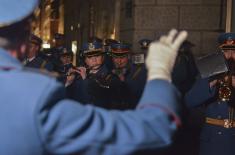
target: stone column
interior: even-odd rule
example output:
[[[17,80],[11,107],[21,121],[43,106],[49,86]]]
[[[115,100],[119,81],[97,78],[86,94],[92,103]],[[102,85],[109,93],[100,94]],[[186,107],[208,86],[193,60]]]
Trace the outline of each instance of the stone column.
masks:
[[[232,20],[232,2],[233,4],[232,0],[227,0],[227,4],[226,15],[226,32],[231,32]]]
[[[232,5],[232,27],[231,32],[235,32],[235,1],[233,0]]]
[[[116,0],[115,4],[115,8],[114,23],[114,37],[113,39],[119,40],[120,38],[120,24],[121,20],[120,22],[121,8],[121,0]]]

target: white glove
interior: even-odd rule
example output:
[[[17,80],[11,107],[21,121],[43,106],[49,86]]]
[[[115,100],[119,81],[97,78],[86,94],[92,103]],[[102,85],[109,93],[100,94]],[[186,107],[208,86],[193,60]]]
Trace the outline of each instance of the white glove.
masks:
[[[175,61],[180,45],[186,40],[187,36],[188,35],[186,31],[181,31],[177,36],[177,30],[173,29],[172,29],[167,36],[162,36],[159,41],[158,41],[151,43],[149,48],[148,55],[146,60],[146,64],[148,71],[148,80],[159,79],[167,80],[167,81],[171,82],[171,72],[172,72]]]

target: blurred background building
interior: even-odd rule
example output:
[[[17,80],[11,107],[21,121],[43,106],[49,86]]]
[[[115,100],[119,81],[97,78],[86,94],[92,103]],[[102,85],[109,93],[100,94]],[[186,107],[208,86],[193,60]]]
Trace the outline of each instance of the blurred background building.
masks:
[[[53,46],[53,35],[56,33],[60,33],[65,34],[65,40],[66,46],[72,49],[75,53],[89,37],[96,36],[100,38],[105,38],[120,39],[132,44],[132,48],[133,52],[139,52],[138,40],[143,38],[154,39],[158,39],[160,35],[165,34],[170,28],[184,29],[189,31],[189,40],[196,45],[193,51],[197,56],[203,55],[207,53],[215,51],[217,46],[217,36],[221,33],[226,31],[226,14],[228,15],[227,10],[231,12],[230,16],[231,28],[234,32],[234,10],[232,6],[235,2],[230,4],[233,0],[42,0],[39,8],[35,12],[35,20],[32,26],[34,33],[42,38],[45,46]]]
[[[47,44],[53,46],[54,42],[53,37],[55,33],[60,33],[64,34],[64,0],[42,0],[40,4],[38,9],[35,12],[35,19],[32,25],[32,26],[34,33],[35,34],[42,38],[44,42],[44,44]]]

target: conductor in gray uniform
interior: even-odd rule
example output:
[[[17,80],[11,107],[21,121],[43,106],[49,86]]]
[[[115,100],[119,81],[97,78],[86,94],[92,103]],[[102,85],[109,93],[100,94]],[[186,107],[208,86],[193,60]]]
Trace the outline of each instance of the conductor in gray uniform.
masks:
[[[172,30],[168,36],[163,36],[161,40],[151,45],[147,61],[148,75],[148,79],[143,96],[136,109],[131,111],[107,111],[103,109],[92,106],[84,106],[77,102],[64,99],[64,88],[54,78],[37,72],[32,72],[24,69],[20,62],[24,56],[25,52],[25,46],[29,33],[29,23],[28,18],[39,1],[34,0],[0,0],[0,86],[0,106],[0,121],[1,125],[0,130],[0,155],[31,155],[60,154],[103,154],[107,155],[116,154],[120,155],[127,154],[133,154],[138,150],[159,149],[168,146],[172,141],[172,137],[180,123],[178,108],[178,92],[171,83],[170,73],[173,67],[178,48],[187,36],[187,32],[182,32],[177,35],[177,30]]]

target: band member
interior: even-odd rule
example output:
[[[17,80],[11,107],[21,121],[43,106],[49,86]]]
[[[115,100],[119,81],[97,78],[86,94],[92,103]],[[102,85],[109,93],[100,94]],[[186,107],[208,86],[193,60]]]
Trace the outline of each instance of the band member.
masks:
[[[71,85],[68,89],[68,94],[70,98],[90,104],[109,109],[121,109],[121,103],[119,106],[122,91],[120,90],[123,88],[121,82],[116,75],[115,75],[108,70],[106,65],[104,62],[104,56],[105,54],[103,46],[101,42],[94,41],[92,42],[85,43],[82,50],[82,54],[84,59],[85,67],[79,67],[73,71],[71,71],[81,75],[82,79],[77,79],[71,78],[74,80]]]
[[[235,72],[233,67],[235,60],[235,33],[224,33],[219,36],[219,41],[220,47],[228,64],[230,69],[230,73],[226,75],[210,78],[206,78],[198,80],[194,85],[190,91],[186,94],[185,99],[187,105],[191,107],[195,107],[203,105],[206,107],[205,118],[205,123],[203,127],[201,132],[200,143],[200,155],[206,155],[210,154],[217,155],[225,154],[227,155],[231,155],[235,154],[235,150],[234,146],[235,142],[235,126],[234,101],[234,96],[235,78],[234,74],[229,74]]]
[[[53,66],[50,62],[45,59],[40,55],[40,51],[42,43],[42,39],[33,34],[31,34],[31,36],[29,38],[29,44],[27,56],[25,61],[24,62],[25,66],[27,67],[41,69],[45,69],[49,71],[51,71],[53,70]]]
[[[127,109],[128,108],[135,108],[136,104],[139,100],[142,94],[146,80],[147,72],[144,64],[133,64],[131,60],[131,58],[130,45],[124,43],[118,42],[120,43],[115,43],[111,45],[112,50],[111,54],[113,63],[113,68],[112,72],[119,77],[120,81],[122,81],[125,92],[126,92],[122,99],[123,99],[123,105],[125,105]]]

